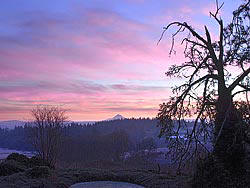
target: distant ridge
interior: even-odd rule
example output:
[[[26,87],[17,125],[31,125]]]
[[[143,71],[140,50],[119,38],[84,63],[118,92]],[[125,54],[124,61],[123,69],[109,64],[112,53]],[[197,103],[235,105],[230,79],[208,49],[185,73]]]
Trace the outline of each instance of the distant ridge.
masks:
[[[22,126],[23,127],[28,121],[12,120],[9,120],[5,121],[0,121],[0,128],[15,129],[13,128],[18,127]],[[103,120],[103,121],[107,121],[118,120],[126,119],[126,118],[119,114],[115,115],[114,117],[106,119],[107,120]],[[67,123],[65,124],[73,122],[81,124],[93,124],[99,121],[67,121],[69,122],[65,122]]]
[[[12,120],[8,120],[6,121],[0,121],[0,128],[4,129],[8,128],[6,129],[14,129],[16,127],[21,127],[19,126],[23,127],[27,122],[28,124],[28,121]],[[82,125],[89,124],[93,125],[94,124],[98,122],[105,121],[120,120],[127,119],[127,118],[119,114],[115,115],[114,117],[103,120],[95,121],[69,121],[65,122],[65,126],[67,124],[73,123],[77,123]],[[187,119],[188,122],[191,123],[195,120],[193,119]]]
[[[7,121],[0,121],[0,128],[4,128],[13,129],[16,127],[22,126],[26,125],[24,124],[28,122],[24,121],[14,120],[11,120]]]

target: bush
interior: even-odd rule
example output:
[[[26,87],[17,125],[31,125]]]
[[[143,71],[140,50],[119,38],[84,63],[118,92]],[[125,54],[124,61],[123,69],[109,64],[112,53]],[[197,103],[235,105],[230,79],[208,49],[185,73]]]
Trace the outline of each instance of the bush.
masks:
[[[43,160],[39,157],[38,156],[34,156],[30,158],[29,158],[26,156],[22,154],[15,153],[11,153],[6,159],[7,161],[9,160],[13,160],[28,168],[32,168],[38,166],[46,166],[50,168],[54,168],[54,166],[52,166],[47,162]]]
[[[29,159],[29,160],[31,167],[40,166],[46,166],[52,169],[56,168],[55,167],[50,165],[50,164],[39,157],[38,156],[34,156]]]
[[[5,176],[12,175],[12,174],[25,171],[25,166],[24,166],[20,163],[14,160],[7,160],[1,163],[0,164],[0,176]]]
[[[240,176],[237,175],[225,168],[224,164],[220,161],[217,160],[214,155],[211,155],[197,162],[196,170],[194,174],[193,181],[193,186],[191,187],[197,188],[201,188],[199,187],[206,188],[223,188],[234,187],[236,188],[247,187],[246,184],[245,177],[244,175]]]
[[[26,156],[22,154],[16,153],[12,153],[5,159],[8,160],[13,160],[18,162],[26,166],[29,162],[29,158]]]
[[[6,176],[11,175],[15,173],[22,172],[26,170],[25,174],[32,178],[47,177],[49,174],[49,169],[55,167],[51,167],[48,162],[47,162],[36,156],[31,157],[33,158],[29,158],[26,156],[21,154],[15,153],[11,153],[6,159],[6,160],[1,163],[0,164],[0,176]]]
[[[50,171],[49,167],[45,166],[36,166],[36,167],[28,169],[27,171],[26,169],[25,175],[31,178],[45,178],[49,177],[50,173]]]

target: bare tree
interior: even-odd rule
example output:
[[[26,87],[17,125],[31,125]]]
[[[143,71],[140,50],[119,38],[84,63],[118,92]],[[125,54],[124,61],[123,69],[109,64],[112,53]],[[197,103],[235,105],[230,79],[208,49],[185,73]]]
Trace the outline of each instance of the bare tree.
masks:
[[[33,119],[32,124],[33,125],[31,133],[31,137],[30,139],[32,144],[37,152],[38,156],[46,163],[47,163],[52,167],[54,167],[56,163],[58,156],[59,149],[62,139],[62,128],[64,123],[67,119],[66,115],[65,114],[66,110],[59,108],[61,107],[49,106],[38,106],[30,111]]]
[[[249,10],[250,4],[249,0],[245,0],[241,6],[233,13],[233,18],[230,24],[224,27],[224,23],[219,13],[223,5],[216,2],[217,7],[214,13],[210,12],[210,16],[214,19],[218,26],[219,32],[218,40],[213,40],[207,26],[203,26],[205,31],[204,35],[198,33],[192,26],[185,22],[173,22],[166,26],[159,41],[161,40],[167,30],[173,26],[177,27],[176,32],[172,36],[172,45],[170,50],[170,54],[175,53],[174,47],[176,36],[181,33],[187,32],[187,37],[183,38],[181,44],[185,45],[184,56],[189,60],[179,65],[172,65],[165,74],[170,77],[180,77],[186,82],[181,85],[174,87],[173,90],[174,96],[166,103],[160,104],[160,109],[158,114],[159,124],[161,128],[160,136],[167,135],[176,135],[175,141],[170,143],[171,152],[181,168],[184,161],[199,157],[205,152],[210,152],[207,143],[213,141],[213,152],[217,158],[232,169],[239,168],[235,167],[244,159],[244,148],[242,143],[244,138],[243,132],[243,128],[246,122],[243,118],[250,118],[242,115],[242,109],[239,102],[235,101],[236,96],[243,93],[247,96],[250,89],[250,79],[249,75],[250,71],[250,28],[249,24],[250,16]],[[196,117],[192,126],[184,120],[189,117]],[[185,140],[180,141],[180,134],[185,132]]]

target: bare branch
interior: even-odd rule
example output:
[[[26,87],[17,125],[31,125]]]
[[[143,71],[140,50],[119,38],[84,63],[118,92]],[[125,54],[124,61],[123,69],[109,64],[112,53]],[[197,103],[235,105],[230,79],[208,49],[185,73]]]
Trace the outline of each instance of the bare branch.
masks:
[[[237,94],[244,93],[248,91],[250,91],[250,89],[245,90],[247,89],[238,91],[233,94],[232,93],[232,98],[234,98]]]
[[[196,32],[195,33],[194,29],[185,22],[181,23],[182,22],[173,22],[171,23],[162,29],[164,29],[164,30],[158,42],[159,43],[163,37],[165,32],[171,27],[171,26],[176,25],[180,27],[182,27],[186,29],[191,32],[193,36],[197,38],[206,45],[207,43],[207,41],[200,35]],[[176,32],[175,36],[177,34]]]
[[[230,90],[228,91],[232,91],[238,84],[239,86],[239,84],[250,72],[250,68],[249,68],[244,72],[230,85],[228,89]]]
[[[216,0],[216,8],[217,6],[216,11],[215,13],[210,12],[210,16],[214,17],[218,23],[220,23],[220,19],[217,17],[220,10],[223,6],[224,4],[224,2],[219,6],[218,0]]]
[[[239,84],[237,85],[245,89],[246,91],[250,91],[250,86],[245,85],[241,84]]]

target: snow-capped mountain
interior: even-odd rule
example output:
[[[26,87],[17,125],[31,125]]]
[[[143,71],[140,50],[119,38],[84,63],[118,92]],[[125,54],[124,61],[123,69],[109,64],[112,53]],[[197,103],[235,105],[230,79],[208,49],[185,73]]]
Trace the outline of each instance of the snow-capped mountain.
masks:
[[[107,121],[115,120],[119,120],[126,119],[126,118],[119,114],[116,115],[112,118],[108,118]]]

